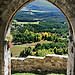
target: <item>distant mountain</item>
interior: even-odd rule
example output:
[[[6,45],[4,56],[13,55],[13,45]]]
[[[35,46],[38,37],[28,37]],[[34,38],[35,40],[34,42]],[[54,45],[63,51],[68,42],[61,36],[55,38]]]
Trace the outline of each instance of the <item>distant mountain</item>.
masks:
[[[56,12],[60,12],[60,10],[55,6],[49,2],[45,0],[37,0],[35,1],[34,1],[30,3],[21,9],[21,11],[33,10],[44,11]]]
[[[45,0],[38,0],[34,1],[30,3],[25,6],[18,12],[14,18],[15,19],[22,19],[20,20],[27,19],[36,19],[38,20],[43,19],[41,20],[46,19],[53,19],[66,20],[64,16],[60,10],[55,6],[49,2]]]

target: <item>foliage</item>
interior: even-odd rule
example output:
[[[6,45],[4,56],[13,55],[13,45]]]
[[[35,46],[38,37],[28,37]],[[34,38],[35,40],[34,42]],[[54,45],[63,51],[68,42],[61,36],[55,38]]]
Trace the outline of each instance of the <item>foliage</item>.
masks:
[[[48,32],[42,33],[36,33],[30,32],[26,29],[25,33],[17,33],[13,34],[13,38],[14,37],[12,42],[14,42],[16,44],[22,44],[26,43],[37,42],[41,40],[53,41],[54,43],[59,42],[63,43],[63,42],[67,44],[68,43],[68,39],[66,38],[61,38],[59,37],[55,34],[50,34],[49,32],[47,33]]]
[[[27,56],[32,54],[31,51],[31,47],[27,47],[29,48],[25,47],[25,50],[22,50],[20,54],[20,57],[27,57]]]
[[[18,31],[22,33],[24,33],[27,28],[29,32],[30,31],[33,31],[34,28],[34,33],[45,32],[57,33],[61,35],[62,35],[63,34],[63,38],[64,36],[65,38],[67,34],[68,35],[67,32],[68,32],[68,26],[67,21],[65,24],[65,21],[61,22],[60,20],[53,19],[49,20],[48,18],[48,20],[46,19],[39,22],[41,23],[38,24],[15,24],[17,23],[13,24],[12,25],[12,31],[16,30],[17,28],[17,32]],[[63,33],[67,33],[66,34],[64,34]],[[45,22],[44,23],[44,21],[45,21]]]
[[[51,53],[51,54],[59,54],[59,55],[67,54],[68,53],[68,49],[67,46],[64,43],[47,43],[45,44],[43,43],[42,45],[38,43],[33,50],[33,51],[35,51],[37,56],[38,55],[38,56],[43,56],[43,55],[46,55],[46,52],[49,51],[49,53]],[[40,54],[39,54],[40,51]],[[44,54],[42,55],[42,54]],[[45,50],[45,51],[44,50]],[[44,52],[43,52],[44,51]]]
[[[40,43],[36,43],[38,44],[34,47],[37,48],[41,46],[41,44]]]
[[[57,43],[59,42],[55,43],[48,43],[44,44],[43,42],[42,46],[40,43],[38,43],[35,45],[35,49],[34,47],[32,51],[31,47],[25,47],[25,50],[22,50],[20,54],[20,57],[25,57],[29,55],[41,56],[42,56],[42,57],[47,55],[45,54],[56,54],[63,55],[68,53],[68,49],[67,46],[64,46],[63,43]]]
[[[47,49],[38,50],[35,55],[37,56],[41,56],[42,57],[46,56],[46,54],[54,54],[53,49],[50,48],[50,49],[47,50]]]
[[[20,54],[20,56],[27,57],[25,56],[32,55],[36,55],[43,56],[47,54],[48,52],[54,54],[52,53],[57,54],[67,54],[68,52],[68,42],[67,35],[69,35],[69,34],[68,30],[69,31],[67,22],[66,21],[63,16],[63,19],[61,19],[62,15],[59,15],[62,13],[58,13],[48,12],[44,13],[38,12],[40,13],[36,12],[33,12],[35,13],[31,16],[28,14],[26,14],[30,12],[28,12],[20,11],[15,17],[12,24],[11,33],[13,37],[12,43],[13,42],[15,44],[21,44],[40,42],[38,41],[45,40],[50,41],[50,43],[46,43],[45,45],[45,43],[41,44],[40,43],[36,44],[36,46],[32,49],[26,48],[24,49],[26,50],[22,50]],[[23,22],[40,22],[37,24],[26,24]],[[37,18],[37,20],[33,20],[36,18]],[[58,16],[54,16],[56,15],[58,14]],[[29,18],[26,17],[28,16]],[[39,15],[39,19],[38,17]],[[29,49],[29,51],[27,50]],[[20,23],[21,22],[23,23]]]

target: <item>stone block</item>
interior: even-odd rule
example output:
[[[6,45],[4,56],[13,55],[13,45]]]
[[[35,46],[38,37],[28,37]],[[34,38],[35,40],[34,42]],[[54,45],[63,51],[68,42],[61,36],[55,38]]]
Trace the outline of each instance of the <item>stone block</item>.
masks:
[[[9,1],[3,1],[3,4],[7,5],[8,3],[9,5]]]
[[[60,71],[60,68],[62,72],[63,71],[67,69],[66,65],[67,65],[66,61],[65,60],[68,58],[64,56],[54,55],[47,55],[46,58],[43,59],[42,60],[40,56],[38,60],[37,57],[27,57],[26,59],[22,60],[20,58],[16,58],[12,59],[12,72],[14,72],[14,70],[18,72],[19,71],[24,72],[22,71],[28,72],[32,72],[34,70],[35,73],[37,70],[37,73],[39,68],[40,72],[44,72],[46,69],[46,71],[50,71],[54,72],[56,70]],[[64,57],[65,59],[63,59]],[[63,61],[64,60],[64,64]],[[16,60],[17,62],[16,64]],[[63,66],[63,70],[62,68]],[[50,59],[51,58],[53,59]],[[17,59],[18,59],[19,60],[17,60]],[[57,59],[58,59],[58,60],[57,61]],[[60,61],[59,62],[59,60],[60,60]],[[43,61],[45,62],[42,62]],[[14,61],[15,61],[15,62],[14,62]]]

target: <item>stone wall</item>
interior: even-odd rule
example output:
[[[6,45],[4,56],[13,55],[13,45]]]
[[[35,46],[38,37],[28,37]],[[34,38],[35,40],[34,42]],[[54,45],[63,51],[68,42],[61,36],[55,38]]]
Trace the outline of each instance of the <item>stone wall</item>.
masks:
[[[57,72],[61,73],[64,72],[62,73],[66,72],[67,68],[67,60],[68,56],[57,55],[53,55],[49,54],[44,57],[41,57],[29,56],[26,58],[13,58],[15,57],[11,58],[11,65],[12,73],[19,72],[33,72],[34,73],[35,72],[40,73],[44,73],[48,72],[46,73],[51,72]]]

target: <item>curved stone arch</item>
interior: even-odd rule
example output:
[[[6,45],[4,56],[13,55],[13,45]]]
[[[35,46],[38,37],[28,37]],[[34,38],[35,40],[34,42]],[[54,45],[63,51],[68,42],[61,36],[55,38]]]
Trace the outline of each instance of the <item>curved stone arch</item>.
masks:
[[[6,36],[8,30],[13,18],[20,9],[29,3],[35,0],[11,0],[12,1],[8,4],[6,4],[6,9],[5,7],[3,13],[2,11],[2,16],[1,15],[0,17],[2,17],[3,21],[2,22],[3,27],[2,25],[2,27],[4,31],[4,32],[1,33],[2,39],[4,37],[2,36],[3,34],[5,39],[5,35]],[[73,5],[71,6],[72,3],[70,3],[74,0],[67,1],[69,0],[46,0],[51,3],[61,10],[65,16],[68,22],[69,27],[70,35],[71,36],[75,38],[74,33],[75,35],[75,28],[74,24],[75,20],[75,16],[74,12],[75,13],[73,8],[72,10]],[[75,68],[74,70],[75,67],[73,67],[74,65],[75,60],[74,59],[74,54],[71,54],[73,53],[69,51],[69,56],[68,65],[68,69],[67,73],[69,73],[66,75],[71,75],[71,71],[72,73],[72,75],[74,75]],[[1,48],[2,51],[4,47],[4,45],[2,45],[2,50]],[[5,41],[2,40],[2,44],[4,43],[3,42]],[[70,62],[71,58],[73,62]],[[69,43],[72,44],[72,42]],[[0,55],[3,56],[5,55]],[[9,0],[7,0],[9,1],[11,1]],[[2,59],[1,61],[3,61]],[[2,66],[3,68],[3,65]]]
[[[13,11],[13,12],[12,13],[9,17],[8,20],[8,21],[5,28],[5,35],[8,29],[10,24],[11,24],[12,20],[18,11],[26,5],[33,1],[36,1],[34,0],[25,0],[27,1],[23,1],[23,3],[22,3],[18,6],[17,7],[15,10],[14,8],[15,11],[12,10],[14,9],[11,10],[8,14],[11,13],[11,11]],[[56,6],[58,8],[60,9],[58,10],[62,10],[61,11],[64,15],[68,23],[70,34],[70,36],[73,36],[73,28],[70,22],[68,15],[65,13],[69,13],[65,11],[67,9],[63,10],[65,9],[63,8],[59,5],[57,1],[59,0],[55,1],[57,0],[46,0]],[[64,2],[64,3],[61,1],[58,2],[61,3],[62,2],[62,3],[64,6],[65,7],[66,7],[66,2]],[[13,3],[12,6],[13,7],[14,7]],[[9,4],[8,8],[10,6]],[[64,4],[65,4],[65,5],[64,5]]]
[[[5,36],[9,28],[9,26],[11,23],[14,17],[20,9],[21,9],[26,5],[35,0],[27,0],[25,1],[15,8],[14,11],[13,10],[13,9],[8,13],[9,12],[5,10],[5,12],[3,14],[4,18],[6,16],[4,14],[7,13],[8,14],[11,13],[9,16],[6,24],[5,31]],[[9,3],[8,7],[8,9],[10,5]],[[12,6],[13,7],[14,7],[13,3]],[[12,14],[11,12],[11,11],[13,11]],[[11,3],[12,3],[12,2],[11,1]]]
[[[56,1],[56,0],[46,0],[54,5],[63,13],[68,23],[68,27],[69,27],[69,34],[71,37],[73,37],[73,27],[70,21],[69,16],[66,13],[69,13],[64,10],[64,8],[62,8],[63,7],[58,5],[58,3],[55,2],[59,1],[59,3],[62,3],[64,5],[65,4],[65,6],[64,7],[66,7],[67,4],[65,4],[65,2],[64,2],[65,0],[63,1],[63,0],[60,1],[59,0]],[[52,2],[53,1],[53,2]],[[63,1],[63,2],[62,1]]]

